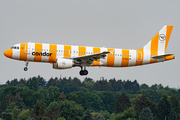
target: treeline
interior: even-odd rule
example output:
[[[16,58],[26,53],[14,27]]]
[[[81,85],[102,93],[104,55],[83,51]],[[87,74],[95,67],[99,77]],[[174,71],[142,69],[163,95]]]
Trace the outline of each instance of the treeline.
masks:
[[[40,76],[27,79],[29,80],[23,79],[18,80],[16,79],[10,81],[8,80],[5,85],[0,85],[0,116],[2,119],[11,120],[11,119],[16,120],[32,119],[39,120],[55,120],[59,119],[68,120],[97,120],[104,119],[126,120],[129,118],[133,120],[143,119],[149,120],[153,119],[158,120],[176,120],[180,119],[180,107],[179,103],[180,95],[180,90],[175,90],[168,87],[169,86],[163,87],[162,84],[149,86],[145,84],[140,85],[136,80],[132,81],[128,80],[118,80],[114,79],[106,80],[99,80],[95,81],[90,78],[85,78],[84,81],[81,81],[77,78],[50,78],[47,83],[44,78]],[[149,118],[144,118],[148,114]]]

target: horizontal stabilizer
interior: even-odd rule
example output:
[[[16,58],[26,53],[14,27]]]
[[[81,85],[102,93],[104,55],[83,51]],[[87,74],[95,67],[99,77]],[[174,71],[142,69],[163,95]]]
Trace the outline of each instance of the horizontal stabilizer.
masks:
[[[155,60],[162,59],[167,56],[172,56],[174,54],[163,54],[165,55],[152,56],[150,57]]]

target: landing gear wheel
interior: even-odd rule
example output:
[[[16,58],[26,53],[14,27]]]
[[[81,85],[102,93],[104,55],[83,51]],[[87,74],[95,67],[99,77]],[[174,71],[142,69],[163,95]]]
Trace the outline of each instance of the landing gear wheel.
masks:
[[[83,71],[85,76],[86,75],[88,74],[88,71],[86,70]]]
[[[82,69],[79,73],[81,76],[84,75],[84,71]]]
[[[24,71],[27,71],[29,69],[26,67],[25,66]]]

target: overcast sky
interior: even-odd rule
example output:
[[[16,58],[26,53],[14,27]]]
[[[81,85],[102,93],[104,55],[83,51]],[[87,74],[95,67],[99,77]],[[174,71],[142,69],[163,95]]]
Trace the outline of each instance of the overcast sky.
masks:
[[[140,49],[165,25],[172,25],[174,26],[166,53],[175,54],[175,60],[143,66],[122,68],[92,67],[88,67],[89,74],[86,76],[97,80],[101,77],[108,79],[113,78],[125,80],[129,79],[133,81],[136,79],[140,84],[145,83],[149,85],[161,83],[163,86],[178,87],[180,84],[180,57],[180,37],[179,39],[180,31],[180,1],[170,0],[151,0],[147,1],[143,0],[0,0],[0,56],[1,60],[0,65],[0,77],[3,84],[8,80],[24,78],[27,79],[31,77],[40,75],[48,81],[50,77],[59,77],[61,73],[63,77],[77,77],[82,80],[86,77],[79,75],[80,68],[76,67],[71,69],[63,70],[57,70],[53,69],[51,64],[45,63],[30,63],[28,72],[24,72],[25,62],[10,59],[5,57],[3,53],[13,45],[19,43],[26,42],[49,43],[73,45],[94,46],[101,47],[103,46],[111,48]]]

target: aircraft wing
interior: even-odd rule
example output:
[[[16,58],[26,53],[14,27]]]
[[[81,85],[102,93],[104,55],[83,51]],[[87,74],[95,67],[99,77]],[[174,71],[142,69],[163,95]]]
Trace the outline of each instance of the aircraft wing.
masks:
[[[79,56],[77,57],[72,57],[68,59],[72,59],[79,63],[92,64],[94,60],[95,61],[98,61],[98,59],[103,58],[107,57],[106,56],[106,54],[110,53],[110,51],[103,51],[105,52],[96,53],[88,55]]]

